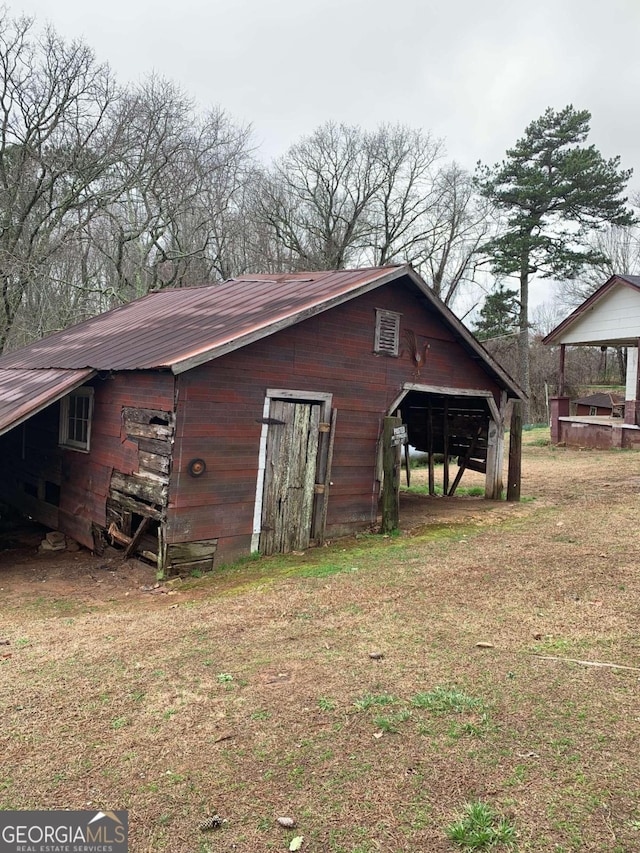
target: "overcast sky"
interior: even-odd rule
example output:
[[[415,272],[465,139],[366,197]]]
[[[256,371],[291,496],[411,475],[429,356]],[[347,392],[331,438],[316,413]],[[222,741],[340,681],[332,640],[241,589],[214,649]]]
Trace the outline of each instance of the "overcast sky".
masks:
[[[608,157],[621,154],[623,166],[636,168],[633,185],[640,188],[640,110],[637,105],[640,89],[640,0],[367,0],[69,0],[17,0],[8,4],[10,14],[27,13],[41,23],[50,22],[63,37],[82,37],[103,61],[108,61],[122,82],[140,80],[153,71],[176,82],[202,105],[221,105],[237,121],[251,123],[264,158],[282,153],[292,143],[328,119],[372,128],[383,122],[399,122],[428,130],[445,140],[448,156],[471,170],[478,159],[492,164],[521,136],[526,125],[550,106],[560,109],[569,103],[592,112],[592,141]]]

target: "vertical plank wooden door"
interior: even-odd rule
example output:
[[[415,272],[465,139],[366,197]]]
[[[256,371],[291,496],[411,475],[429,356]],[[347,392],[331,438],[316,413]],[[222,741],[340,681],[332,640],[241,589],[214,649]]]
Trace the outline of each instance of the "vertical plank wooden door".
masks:
[[[270,407],[260,548],[264,555],[307,549],[310,540],[316,475],[321,407],[320,403],[294,402],[273,399]]]

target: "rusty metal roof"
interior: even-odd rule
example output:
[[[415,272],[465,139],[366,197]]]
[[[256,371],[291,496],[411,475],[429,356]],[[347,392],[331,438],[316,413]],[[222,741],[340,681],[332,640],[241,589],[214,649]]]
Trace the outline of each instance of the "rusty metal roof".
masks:
[[[181,362],[191,367],[246,344],[336,305],[370,288],[401,276],[409,268],[405,266],[276,275],[255,275],[201,287],[161,290],[57,333],[0,358],[0,367],[79,369],[89,367],[98,370],[126,370],[171,367],[180,372]]]
[[[42,370],[46,369],[104,371],[169,368],[177,374],[254,342],[388,283],[402,280],[420,290],[426,303],[439,313],[456,338],[472,357],[484,363],[485,369],[510,396],[524,399],[524,393],[451,311],[437,297],[410,265],[348,270],[247,276],[201,287],[161,290],[0,357],[0,370]]]
[[[598,392],[572,401],[576,404],[578,404],[610,409],[625,403],[625,395],[614,392]]]
[[[88,380],[94,373],[92,369],[73,370],[51,369],[0,369],[0,435],[8,431]]]

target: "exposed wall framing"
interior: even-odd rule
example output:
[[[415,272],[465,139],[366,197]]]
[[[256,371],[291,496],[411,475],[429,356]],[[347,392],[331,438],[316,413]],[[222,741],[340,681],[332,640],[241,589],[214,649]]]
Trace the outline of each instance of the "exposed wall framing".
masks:
[[[138,448],[138,471],[129,474],[113,470],[111,477],[107,502],[107,532],[112,542],[125,547],[126,556],[136,552],[156,562],[159,570],[164,572],[167,561],[167,549],[162,531],[168,503],[169,482],[175,426],[175,413],[164,410],[126,407],[122,407],[122,429],[127,439],[136,443]]]

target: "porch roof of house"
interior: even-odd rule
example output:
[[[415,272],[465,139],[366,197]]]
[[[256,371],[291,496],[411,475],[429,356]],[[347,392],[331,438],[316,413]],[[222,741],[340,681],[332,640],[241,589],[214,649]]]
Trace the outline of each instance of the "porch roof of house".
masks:
[[[640,335],[640,276],[630,275],[614,274],[543,339],[544,344],[553,345],[626,347],[637,346]]]

